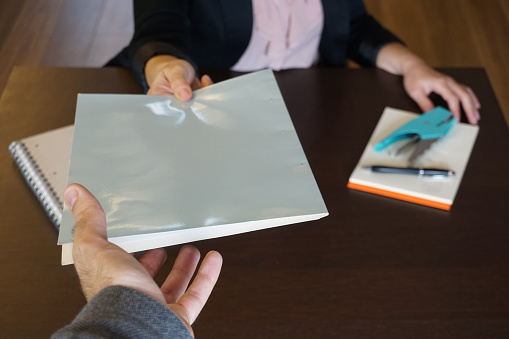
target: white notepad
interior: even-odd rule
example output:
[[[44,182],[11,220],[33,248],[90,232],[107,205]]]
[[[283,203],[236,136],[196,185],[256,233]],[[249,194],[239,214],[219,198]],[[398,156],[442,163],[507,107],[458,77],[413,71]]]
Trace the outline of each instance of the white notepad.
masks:
[[[409,121],[419,116],[418,114],[387,107],[384,111],[357,165],[349,178],[348,187],[354,189],[415,203],[446,210],[451,208],[465,171],[479,130],[478,126],[461,123],[456,123],[448,134],[433,144],[419,159],[418,165],[422,167],[451,169],[455,172],[455,176],[440,178],[402,174],[376,173],[362,167],[377,165],[400,167],[407,166],[407,156],[403,155],[397,157],[391,156],[388,150],[378,152],[374,150],[374,145],[386,137],[395,130]]]
[[[328,214],[327,210],[271,70],[265,70],[232,79],[195,91],[192,101],[182,102],[170,96],[80,94],[78,99],[69,175],[69,183],[80,183],[89,189],[100,201],[106,213],[109,239],[129,252],[230,235],[321,218]],[[65,207],[58,241],[63,247],[62,264],[71,263],[73,216]]]

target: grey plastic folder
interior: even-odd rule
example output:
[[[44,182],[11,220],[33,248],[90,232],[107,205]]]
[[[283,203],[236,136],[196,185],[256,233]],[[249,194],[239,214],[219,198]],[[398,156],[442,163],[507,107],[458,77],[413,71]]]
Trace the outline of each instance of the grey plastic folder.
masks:
[[[78,98],[68,183],[82,183],[101,201],[107,217],[109,239],[129,252],[230,235],[321,218],[328,214],[327,210],[293,126],[272,71],[266,70],[235,78],[195,91],[192,101],[182,102],[170,96],[80,94]],[[71,263],[73,217],[66,206],[64,210],[58,243],[63,245],[62,264]]]

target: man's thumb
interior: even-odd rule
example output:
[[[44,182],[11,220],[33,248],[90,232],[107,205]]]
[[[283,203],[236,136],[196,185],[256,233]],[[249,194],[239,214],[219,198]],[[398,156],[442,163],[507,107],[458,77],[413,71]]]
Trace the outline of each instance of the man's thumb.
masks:
[[[106,221],[104,212],[99,202],[86,188],[78,184],[71,184],[64,190],[64,200],[71,210],[74,216],[75,221],[74,242],[79,241],[82,236],[99,236],[105,239],[107,238],[106,231]]]

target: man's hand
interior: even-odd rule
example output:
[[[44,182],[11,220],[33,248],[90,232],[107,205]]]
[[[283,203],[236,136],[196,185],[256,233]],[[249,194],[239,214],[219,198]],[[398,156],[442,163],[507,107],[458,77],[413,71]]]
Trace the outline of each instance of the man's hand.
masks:
[[[153,279],[166,259],[166,251],[162,249],[149,250],[138,260],[133,256],[107,240],[105,213],[100,204],[91,193],[82,186],[77,184],[72,184],[67,187],[64,194],[65,201],[72,211],[75,219],[73,254],[75,265],[85,297],[89,300],[102,289],[109,286],[118,285],[127,287],[137,290],[168,306],[184,323],[192,333],[191,325],[200,313],[212,291],[221,270],[222,258],[219,253],[212,251],[207,254],[200,267],[192,284],[188,287],[200,259],[200,252],[193,246],[187,245],[182,248],[169,275],[160,289]]]

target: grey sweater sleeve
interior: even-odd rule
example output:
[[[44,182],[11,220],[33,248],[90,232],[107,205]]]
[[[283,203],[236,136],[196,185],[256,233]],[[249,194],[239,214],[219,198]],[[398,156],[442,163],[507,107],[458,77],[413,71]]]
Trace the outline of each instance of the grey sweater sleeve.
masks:
[[[91,299],[73,321],[73,322],[55,333],[52,338],[56,339],[65,338],[174,338],[178,339],[183,338],[187,339],[192,337],[186,327],[177,316],[164,305],[140,292],[126,287],[118,286],[113,286],[104,289]]]

